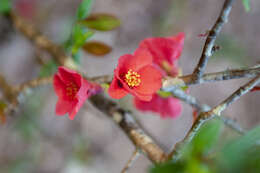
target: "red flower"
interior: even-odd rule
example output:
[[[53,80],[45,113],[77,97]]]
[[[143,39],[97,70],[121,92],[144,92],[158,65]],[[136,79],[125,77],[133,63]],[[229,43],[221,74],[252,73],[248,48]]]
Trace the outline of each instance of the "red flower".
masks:
[[[67,113],[69,113],[69,117],[72,121],[79,110],[86,100],[90,95],[94,89],[93,90],[93,85],[84,79],[81,75],[74,71],[66,68],[64,67],[59,67],[57,72],[54,76],[53,86],[58,97],[58,101],[56,105],[56,114],[59,115],[63,115]]]
[[[153,56],[153,62],[161,68],[161,70],[165,71],[171,75],[174,76],[178,74],[178,69],[176,65],[176,63],[180,56],[183,48],[185,34],[181,32],[175,36],[169,37],[160,37],[150,38],[146,39],[141,42],[139,47],[143,49],[144,48],[148,49],[149,51]]]
[[[258,91],[260,91],[260,86],[255,86],[252,90],[251,88],[251,92]]]
[[[160,89],[162,76],[159,70],[152,65],[152,60],[153,60],[152,56],[147,49],[140,48],[135,51],[133,55],[129,54],[124,55],[119,58],[118,65],[114,72],[114,77],[108,91],[109,94],[112,98],[119,99],[123,97],[129,93],[137,97],[141,100],[148,101],[152,99],[152,95],[158,90]]]
[[[148,49],[153,56],[153,62],[161,72],[164,76],[165,75],[177,76],[179,72],[177,65],[177,61],[181,54],[183,48],[185,33],[180,33],[174,36],[167,38],[160,37],[154,38],[150,38],[143,40],[140,44],[140,49]],[[154,94],[152,100],[149,102],[142,101],[137,98],[134,99],[134,103],[137,109],[141,111],[150,111],[155,112],[160,114],[162,118],[170,117],[174,118],[181,114],[182,107],[180,102],[178,99],[170,97],[166,98],[163,98],[156,94]]]
[[[144,112],[149,111],[157,113],[159,113],[162,118],[175,118],[181,114],[182,107],[180,101],[177,99],[173,97],[161,98],[158,94],[154,94],[152,100],[149,102],[142,101],[137,98],[134,99],[134,103],[137,109]]]
[[[37,4],[36,0],[17,0],[15,4],[15,8],[18,14],[25,18],[30,19],[32,19],[35,14],[37,10],[36,8]]]

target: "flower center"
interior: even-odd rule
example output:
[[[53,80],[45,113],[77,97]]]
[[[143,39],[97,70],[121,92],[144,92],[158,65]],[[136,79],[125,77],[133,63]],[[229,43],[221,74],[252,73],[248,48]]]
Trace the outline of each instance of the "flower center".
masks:
[[[71,82],[68,84],[67,83],[66,90],[66,94],[70,99],[74,99],[79,89],[78,89],[77,85]]]
[[[125,81],[128,85],[130,87],[135,87],[140,85],[141,81],[140,75],[136,72],[132,71],[132,69],[129,69],[127,73],[125,75]]]

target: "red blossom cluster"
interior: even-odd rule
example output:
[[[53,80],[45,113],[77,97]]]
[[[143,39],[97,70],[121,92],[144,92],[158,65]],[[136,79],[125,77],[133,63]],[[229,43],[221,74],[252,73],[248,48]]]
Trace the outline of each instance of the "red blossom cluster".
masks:
[[[142,41],[140,45],[140,48],[149,50],[148,51],[152,54],[153,58],[153,64],[158,67],[163,75],[164,76],[168,75],[173,77],[177,76],[179,72],[179,68],[177,66],[177,61],[181,54],[183,48],[185,33],[180,33],[174,36],[167,38],[158,37],[156,38],[149,38]],[[151,101],[147,102],[141,100],[137,98],[134,99],[134,104],[138,110],[145,111],[151,111],[159,114],[163,118],[174,118],[180,115],[182,108],[181,104],[179,100],[173,97],[166,97],[168,98],[161,97],[155,93]]]
[[[58,97],[58,100],[56,106],[56,114],[59,115],[63,115],[67,113],[69,113],[69,117],[72,121],[73,120],[75,116],[88,97],[92,95],[96,94],[101,91],[101,87],[98,85],[91,83],[86,80],[78,73],[77,72],[64,67],[59,67],[57,72],[54,76],[53,83],[54,89]]]
[[[142,41],[136,51],[132,54],[126,54],[120,57],[118,61],[118,65],[114,71],[114,77],[108,90],[110,96],[115,99],[119,99],[125,96],[129,93],[134,96],[134,103],[137,109],[144,111],[152,111],[160,114],[162,118],[169,117],[173,118],[181,114],[181,103],[175,98],[171,97],[163,98],[156,93],[161,87],[162,77],[168,75],[175,77],[179,72],[177,65],[177,61],[181,54],[184,42],[184,33],[179,33],[178,35],[167,38],[160,37],[156,38],[149,38]],[[101,90],[100,86],[89,82],[83,78],[80,74],[75,71],[63,67],[59,67],[58,71],[54,76],[54,82],[53,82],[55,91],[59,98],[56,107],[56,115],[63,115],[69,112],[69,118],[73,119],[87,98],[94,94],[96,94]]]

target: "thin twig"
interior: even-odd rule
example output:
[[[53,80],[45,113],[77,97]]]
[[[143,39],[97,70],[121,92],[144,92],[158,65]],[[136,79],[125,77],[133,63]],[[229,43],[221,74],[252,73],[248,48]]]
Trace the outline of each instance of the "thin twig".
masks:
[[[209,112],[212,113],[213,113],[217,115],[220,115],[223,110],[225,109],[231,104],[237,100],[243,95],[248,92],[257,85],[260,81],[260,75],[259,75],[253,79],[248,83],[245,85],[241,87],[229,97],[226,99],[220,104],[214,108]]]
[[[215,24],[209,32],[209,34],[207,37],[200,60],[198,64],[193,73],[193,77],[195,81],[200,80],[204,72],[209,58],[212,54],[212,49],[214,45],[215,41],[221,30],[225,22],[226,23],[228,21],[228,17],[232,7],[232,4],[234,0],[226,0],[224,3],[222,10]]]
[[[127,173],[128,169],[133,165],[134,161],[138,158],[140,154],[137,148],[133,153],[129,160],[128,161],[125,166],[122,170],[121,173]]]
[[[172,152],[170,153],[169,158],[173,158],[174,160],[179,158],[179,153],[180,147],[187,143],[189,143],[193,138],[201,126],[207,121],[217,115],[220,116],[222,111],[227,108],[230,104],[239,99],[240,97],[248,92],[255,86],[260,82],[260,75],[259,75],[243,86],[241,87],[237,90],[230,96],[217,106],[209,111],[200,113],[198,117],[185,137],[182,141],[176,144]]]
[[[16,29],[20,31],[30,40],[39,48],[44,50],[48,51],[59,64],[65,64],[65,60],[69,58],[62,49],[61,47],[55,44],[46,37],[32,25],[24,21],[22,18],[15,14],[11,12],[10,15],[10,17]]]
[[[50,77],[46,77],[38,78],[28,81],[16,87],[15,88],[16,92],[22,92],[27,89],[34,88],[42,85],[51,84],[52,82],[53,77],[51,75]]]
[[[189,75],[180,77],[185,83],[186,85],[199,84],[207,82],[211,82],[227,80],[234,79],[245,78],[252,78],[260,74],[260,68],[259,66],[255,66],[253,67],[252,67],[244,69],[231,69],[224,71],[219,72],[211,73],[204,74],[199,82],[192,80],[192,75]]]

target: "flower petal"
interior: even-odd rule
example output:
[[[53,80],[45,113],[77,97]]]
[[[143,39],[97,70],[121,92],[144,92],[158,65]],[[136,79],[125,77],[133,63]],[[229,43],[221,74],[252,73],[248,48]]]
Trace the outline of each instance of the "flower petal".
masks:
[[[128,92],[123,88],[123,84],[121,83],[119,79],[117,79],[114,75],[114,78],[111,84],[110,85],[109,90],[108,88],[108,93],[111,97],[115,99],[119,99],[125,96],[125,94],[126,96]]]
[[[144,101],[148,102],[152,100],[152,95],[151,94],[149,95],[144,95],[136,93],[132,94],[134,95],[139,99],[142,101]]]
[[[127,73],[128,70],[131,69],[134,71],[137,71],[143,67],[147,65],[152,64],[152,56],[148,50],[144,48],[138,48],[134,53],[134,55],[127,54],[120,57],[118,63],[118,71],[120,74],[124,74]]]
[[[161,118],[175,118],[181,114],[182,108],[180,101],[177,99],[172,97],[164,98],[160,97],[158,94],[154,94],[152,100],[148,102],[144,101],[141,100],[136,97],[134,100],[134,104],[137,109],[144,112],[150,111],[153,112],[160,114]]]
[[[73,108],[69,113],[69,119],[73,120],[76,115],[85,102],[87,98],[88,97],[83,97],[85,98],[82,98],[75,104]]]
[[[173,36],[169,38],[160,37],[150,38],[144,40],[140,43],[139,47],[148,49],[153,56],[153,62],[161,66],[162,61],[165,60],[172,65],[173,65],[176,60],[180,57],[183,48],[184,40],[184,33],[180,33],[176,36]]]
[[[81,84],[81,78],[82,78],[80,74],[75,71],[65,67],[62,66],[58,68],[58,74],[60,77],[60,78],[63,82],[63,83],[67,84],[68,83],[72,83],[70,82],[77,84],[79,87]]]
[[[55,74],[53,80],[53,85],[55,92],[56,93],[58,97],[60,97],[64,98],[64,96],[66,91],[65,89],[65,85],[61,80],[59,76],[60,75]]]
[[[141,95],[151,95],[155,93],[155,92],[161,88],[161,85],[162,75],[158,69],[151,65],[149,65],[139,70],[138,72],[140,75],[141,80],[141,84],[135,88],[133,88],[134,91]]]
[[[71,112],[76,102],[77,101],[71,102],[73,101],[67,101],[59,98],[56,104],[56,109],[55,111],[57,115],[63,115],[67,113]]]

